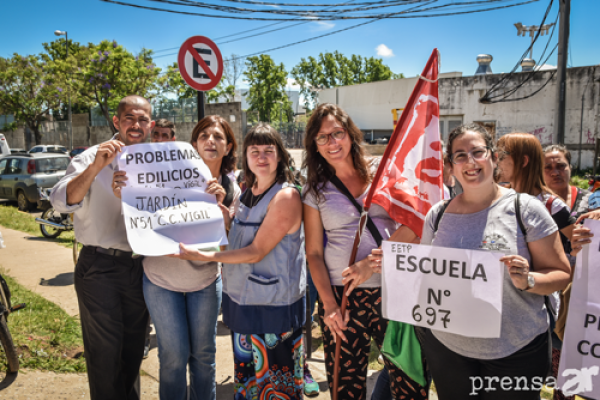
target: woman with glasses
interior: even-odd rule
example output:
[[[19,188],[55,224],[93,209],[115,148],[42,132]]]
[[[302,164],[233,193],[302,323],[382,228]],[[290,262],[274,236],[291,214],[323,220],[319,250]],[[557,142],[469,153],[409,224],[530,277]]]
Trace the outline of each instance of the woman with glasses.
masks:
[[[381,348],[388,321],[381,316],[381,275],[373,273],[369,255],[372,249],[378,247],[369,230],[365,230],[353,266],[348,265],[359,220],[360,213],[352,200],[362,205],[376,169],[370,162],[362,145],[363,134],[342,109],[333,104],[321,104],[313,113],[307,125],[305,140],[306,155],[304,165],[307,169],[307,180],[303,193],[307,260],[311,275],[319,294],[319,315],[324,344],[325,360],[329,384],[331,390],[334,368],[335,334],[342,339],[341,350],[338,399],[366,399],[366,375],[368,367],[371,339]],[[369,211],[369,216],[373,221],[382,237],[411,243],[417,236],[406,227],[400,228],[384,209],[374,204]],[[424,399],[428,396],[423,388],[386,360],[391,379],[394,397],[400,399]],[[344,285],[349,282],[348,310],[342,316],[340,308]],[[324,233],[328,239],[324,245]],[[340,183],[346,190],[340,189]]]
[[[498,186],[494,180],[494,172],[498,160],[490,134],[481,126],[473,124],[458,127],[450,133],[446,150],[452,164],[452,172],[463,188],[463,192],[447,203],[441,202],[434,206],[426,216],[421,243],[441,247],[501,251],[507,255],[500,259],[504,266],[501,331],[499,338],[475,338],[434,330],[426,330],[423,341],[423,348],[440,400],[467,399],[537,399],[549,368],[548,324],[543,296],[564,288],[569,280],[569,265],[562,249],[556,225],[542,203],[528,195],[517,196],[517,192]],[[525,233],[519,228],[516,212],[517,198]],[[442,213],[437,230],[433,227],[440,213]],[[498,238],[492,247],[487,237]],[[475,382],[483,382],[483,387],[476,389]]]

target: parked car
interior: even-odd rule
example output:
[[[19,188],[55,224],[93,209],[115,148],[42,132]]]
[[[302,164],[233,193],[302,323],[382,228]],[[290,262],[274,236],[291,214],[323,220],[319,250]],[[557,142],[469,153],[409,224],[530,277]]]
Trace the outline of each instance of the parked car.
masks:
[[[10,152],[12,155],[26,154],[28,153],[27,150],[26,150],[22,148],[12,148],[11,147]]]
[[[86,146],[80,146],[82,147],[77,147],[72,150],[69,154],[71,158],[72,158],[82,153],[90,147]]]
[[[49,205],[46,193],[48,189],[53,187],[65,174],[71,159],[67,154],[45,153],[32,153],[34,154],[12,155],[0,159],[0,198],[17,201],[19,210],[28,211],[35,205],[41,208],[45,208]]]
[[[2,134],[0,134],[0,158],[11,154],[11,151],[7,141],[4,135]]]
[[[66,147],[58,145],[36,145],[29,150],[29,153],[62,153],[67,154],[69,153]]]

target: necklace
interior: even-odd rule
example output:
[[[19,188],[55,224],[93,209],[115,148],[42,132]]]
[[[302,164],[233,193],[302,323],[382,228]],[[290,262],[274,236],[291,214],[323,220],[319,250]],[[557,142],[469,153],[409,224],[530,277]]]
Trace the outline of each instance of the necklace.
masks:
[[[258,196],[254,196],[252,189],[251,190],[250,208],[252,208],[257,205],[260,201],[265,195],[265,194],[269,192],[271,188],[275,185],[276,181],[271,185],[271,186]]]

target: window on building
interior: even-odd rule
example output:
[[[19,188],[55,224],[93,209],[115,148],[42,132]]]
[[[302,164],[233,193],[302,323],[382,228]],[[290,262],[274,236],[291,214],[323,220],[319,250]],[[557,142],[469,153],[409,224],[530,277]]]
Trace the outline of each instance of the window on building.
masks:
[[[439,122],[440,124],[440,133],[443,143],[446,143],[448,138],[449,133],[458,126],[462,125],[463,121],[463,115],[458,115],[456,116],[440,116]]]

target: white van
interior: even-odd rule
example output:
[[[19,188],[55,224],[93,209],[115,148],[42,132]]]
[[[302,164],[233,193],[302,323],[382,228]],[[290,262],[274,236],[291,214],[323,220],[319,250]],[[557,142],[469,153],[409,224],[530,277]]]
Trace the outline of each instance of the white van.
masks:
[[[10,155],[11,153],[10,148],[6,139],[4,135],[0,133],[0,158],[5,157],[3,156]]]

